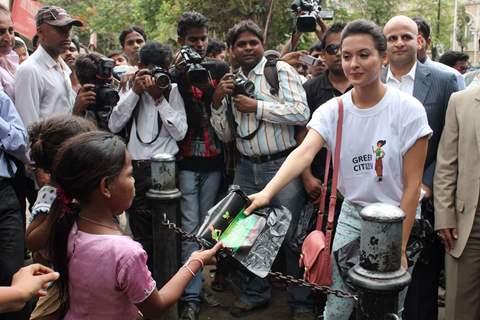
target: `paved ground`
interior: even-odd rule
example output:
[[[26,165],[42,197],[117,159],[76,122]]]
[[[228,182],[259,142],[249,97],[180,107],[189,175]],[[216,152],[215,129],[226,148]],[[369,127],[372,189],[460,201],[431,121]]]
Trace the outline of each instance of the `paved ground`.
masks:
[[[263,319],[286,320],[291,319],[287,301],[287,297],[285,288],[275,288],[274,286],[272,293],[272,299],[270,304],[267,308],[263,309],[241,318],[235,318],[230,315],[229,310],[229,306],[232,305],[236,298],[232,291],[228,289],[223,293],[216,293],[221,299],[221,306],[213,308],[202,305],[202,308],[200,314],[200,320],[217,320],[230,319],[253,320],[265,320]],[[207,269],[204,273],[206,281],[205,282],[205,288],[209,289],[212,278],[208,270]],[[444,308],[439,308],[439,316],[438,320],[444,320]]]

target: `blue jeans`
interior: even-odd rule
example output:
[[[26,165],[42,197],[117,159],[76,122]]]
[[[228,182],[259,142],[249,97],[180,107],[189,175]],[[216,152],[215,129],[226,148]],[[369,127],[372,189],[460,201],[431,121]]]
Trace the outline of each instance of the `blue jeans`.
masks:
[[[334,289],[351,292],[345,283],[341,275],[335,259],[333,253],[360,236],[361,232],[361,226],[362,220],[360,216],[360,212],[363,208],[360,206],[353,204],[346,200],[344,200],[337,226],[335,238],[332,247],[332,275],[333,283],[331,287]],[[354,308],[354,304],[353,300],[349,299],[340,298],[330,294],[327,298],[327,304],[324,313],[324,320],[349,320]],[[399,293],[399,316],[403,309],[403,302],[404,302],[408,286]],[[409,274],[413,269],[413,265],[408,270]],[[419,212],[420,208],[417,208],[417,213]],[[417,256],[412,259],[416,261]]]
[[[290,240],[294,234],[300,212],[305,202],[305,192],[300,178],[296,178],[291,182],[274,197],[271,202],[272,205],[282,205],[288,208],[292,214],[292,220],[283,244],[282,250],[284,250],[287,274],[300,278],[303,276],[303,271],[298,267],[299,256],[299,252],[296,252],[289,247]],[[234,184],[238,184],[247,195],[261,191],[274,176],[278,171],[286,157],[266,162],[260,164],[254,163],[247,159],[241,158],[238,163],[235,172]],[[267,279],[260,278],[242,271],[238,271],[233,277],[234,283],[239,287],[242,292],[241,300],[246,303],[256,306],[267,303],[271,297],[271,286]],[[291,308],[297,311],[311,311],[313,308],[313,302],[310,296],[310,290],[296,286],[288,287],[289,297],[289,304]]]
[[[197,172],[185,170],[180,170],[178,175],[179,181],[179,188],[182,194],[180,202],[182,229],[189,233],[196,233],[206,216],[208,210],[215,205],[222,175],[221,171],[205,172]],[[187,286],[182,297],[182,301],[200,303],[200,294],[202,286],[202,274],[199,272]],[[183,241],[181,251],[182,259],[182,263],[186,263],[192,252],[200,248],[195,242],[189,241]]]

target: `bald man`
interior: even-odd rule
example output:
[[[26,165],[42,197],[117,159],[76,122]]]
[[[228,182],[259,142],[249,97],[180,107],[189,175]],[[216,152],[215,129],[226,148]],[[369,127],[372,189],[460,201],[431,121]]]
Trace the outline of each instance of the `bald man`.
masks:
[[[422,217],[428,220],[433,227],[434,222],[433,200],[432,196],[433,182],[437,152],[441,134],[443,130],[448,102],[452,93],[458,90],[455,76],[423,64],[417,61],[417,51],[422,45],[422,40],[419,34],[417,25],[411,18],[404,16],[395,16],[387,22],[384,28],[384,34],[387,40],[387,53],[389,64],[382,76],[386,84],[412,95],[420,101],[425,107],[429,124],[433,131],[429,144],[424,171],[422,188],[425,192],[425,196],[422,202]],[[438,320],[437,297],[440,269],[443,263],[443,247],[438,237],[432,234],[428,245],[423,250],[414,268],[405,303],[404,319],[411,320]]]

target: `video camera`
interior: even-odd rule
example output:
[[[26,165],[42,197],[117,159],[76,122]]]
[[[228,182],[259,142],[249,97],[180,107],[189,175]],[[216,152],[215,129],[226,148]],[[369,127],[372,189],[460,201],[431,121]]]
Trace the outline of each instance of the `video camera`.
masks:
[[[115,66],[115,62],[113,59],[107,58],[102,57],[97,68],[95,88],[94,88],[96,95],[96,102],[91,108],[93,111],[106,109],[104,107],[112,107],[116,105],[119,100],[119,96],[118,92],[114,89],[111,83],[112,81],[112,73]]]
[[[189,46],[182,46],[180,53],[183,59],[185,66],[188,78],[191,84],[198,87],[203,87],[208,86],[210,77],[208,70],[202,66],[203,57],[195,51]]]
[[[323,11],[320,5],[320,1],[316,0],[294,0],[291,5],[291,9],[295,14],[299,14],[296,19],[296,29],[300,32],[313,32],[316,30],[317,18],[318,16],[324,20],[329,20],[333,19],[333,11]]]

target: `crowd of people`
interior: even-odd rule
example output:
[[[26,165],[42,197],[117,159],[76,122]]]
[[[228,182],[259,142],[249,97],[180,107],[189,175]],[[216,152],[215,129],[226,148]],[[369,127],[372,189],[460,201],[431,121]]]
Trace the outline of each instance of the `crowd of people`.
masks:
[[[304,270],[299,267],[298,227],[305,218],[307,205],[318,211],[320,195],[326,189],[337,198],[332,252],[333,288],[352,293],[341,264],[333,255],[358,239],[361,232],[360,210],[378,201],[400,207],[405,213],[401,246],[401,265],[412,275],[412,282],[399,294],[398,315],[407,320],[437,320],[439,302],[446,301],[446,320],[471,320],[480,319],[480,214],[477,210],[480,192],[480,149],[479,88],[473,80],[467,89],[464,76],[468,56],[448,51],[437,63],[427,56],[431,40],[429,23],[421,17],[394,16],[382,27],[366,19],[327,25],[318,17],[315,43],[307,50],[296,50],[303,33],[296,31],[281,50],[266,50],[262,28],[250,20],[239,21],[229,29],[224,42],[209,38],[208,18],[197,12],[184,12],[177,23],[178,49],[148,39],[148,35],[138,26],[127,27],[119,36],[120,50],[103,55],[89,50],[71,35],[73,27],[83,27],[83,22],[70,16],[62,7],[45,6],[36,13],[37,33],[30,48],[15,34],[9,9],[0,7],[0,181],[0,319],[120,319],[155,318],[179,300],[180,320],[198,320],[201,305],[219,306],[222,293],[229,285],[237,288],[238,297],[230,308],[231,316],[242,317],[270,304],[272,283],[243,269],[227,270],[219,261],[211,291],[205,288],[202,267],[216,263],[215,255],[223,248],[220,241],[211,249],[200,248],[194,241],[181,241],[181,268],[165,285],[154,279],[152,216],[146,194],[151,187],[150,159],[159,152],[176,156],[177,181],[181,196],[178,210],[183,231],[196,233],[208,212],[233,183],[251,197],[246,214],[269,204],[286,206],[291,214],[291,222],[275,267],[296,278],[302,278]],[[306,287],[287,286],[290,319],[351,319],[355,306],[353,301],[328,295],[325,302]],[[322,183],[328,152],[340,146],[338,191]],[[342,141],[337,141],[337,123],[343,123]],[[128,232],[120,226],[120,216],[127,216]],[[30,253],[34,263],[23,267]],[[445,287],[447,296],[438,293]]]

